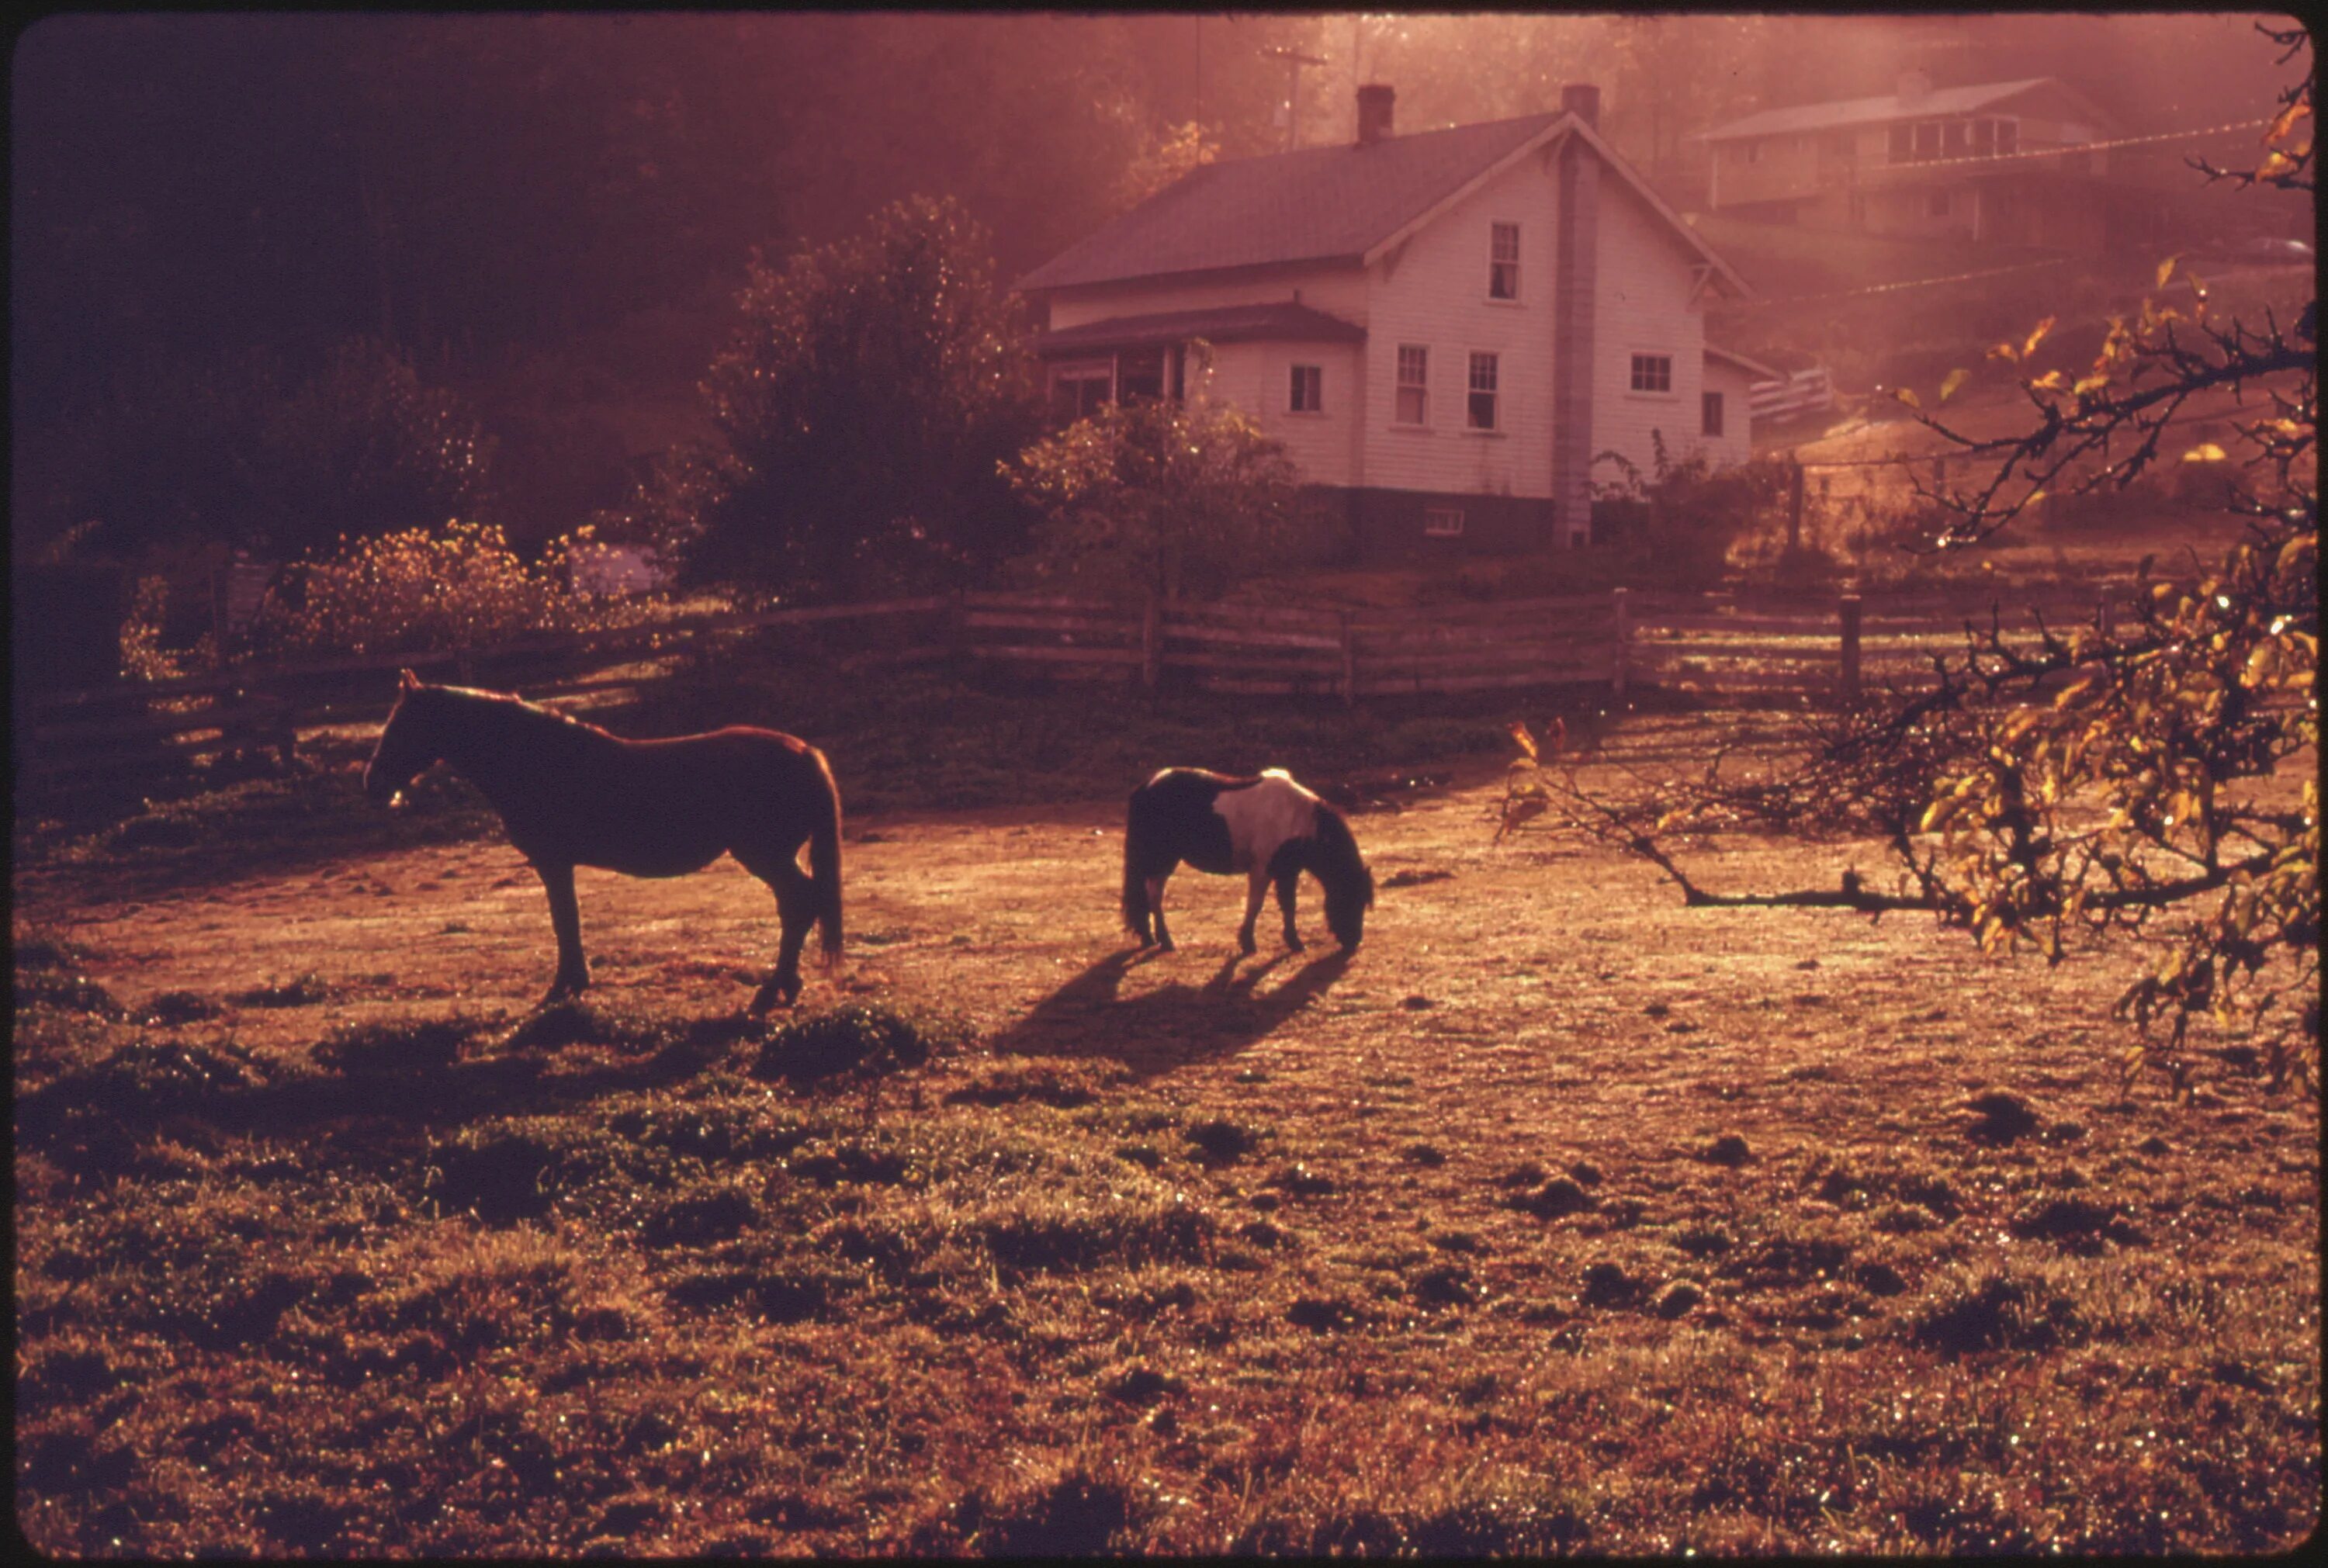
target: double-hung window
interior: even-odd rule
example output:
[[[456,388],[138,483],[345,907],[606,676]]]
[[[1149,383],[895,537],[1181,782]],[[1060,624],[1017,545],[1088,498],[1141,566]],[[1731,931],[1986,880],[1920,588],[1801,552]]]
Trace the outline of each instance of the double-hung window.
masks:
[[[1668,393],[1672,390],[1672,360],[1671,355],[1636,353],[1630,356],[1630,390],[1637,392]]]
[[[1497,430],[1498,355],[1495,352],[1475,352],[1469,354],[1466,423],[1469,429],[1487,431]]]
[[[1491,224],[1491,255],[1488,294],[1491,300],[1516,301],[1519,296],[1519,227],[1517,223],[1497,221]]]
[[[1291,367],[1290,410],[1298,413],[1322,413],[1322,366],[1295,364]]]
[[[1428,347],[1421,345],[1401,344],[1397,350],[1394,421],[1403,425],[1422,426],[1428,422]]]

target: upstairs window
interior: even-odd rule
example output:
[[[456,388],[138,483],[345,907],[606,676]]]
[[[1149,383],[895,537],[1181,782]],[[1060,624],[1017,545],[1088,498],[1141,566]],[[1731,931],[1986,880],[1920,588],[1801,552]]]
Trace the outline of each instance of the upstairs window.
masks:
[[[1515,222],[1496,222],[1491,225],[1491,254],[1488,297],[1497,300],[1516,300],[1519,296],[1519,226]]]
[[[1971,151],[1975,156],[1990,156],[1995,153],[1997,126],[1995,120],[1984,118],[1973,122],[1971,127]]]
[[[1716,391],[1703,392],[1701,398],[1702,418],[1702,435],[1710,437],[1719,437],[1724,436],[1724,401],[1723,393]]]
[[[1476,352],[1469,354],[1467,411],[1467,427],[1472,429],[1491,431],[1497,428],[1497,407],[1498,355],[1493,352]]]
[[[1938,121],[1919,122],[1914,128],[1914,161],[1929,161],[1939,157],[1941,140],[1941,124]]]
[[[1428,351],[1426,346],[1402,344],[1397,349],[1396,385],[1394,419],[1398,424],[1421,426],[1427,421]]]
[[[1290,410],[1298,413],[1322,413],[1322,366],[1296,364],[1291,367]]]
[[[1969,151],[1968,133],[1969,129],[1967,122],[1959,120],[1947,122],[1944,127],[1943,147],[1944,155],[1951,158],[1965,156]]]
[[[1888,127],[1887,160],[1893,164],[1903,164],[1912,160],[1912,127],[1906,123],[1896,123]]]
[[[1670,355],[1635,353],[1630,358],[1630,390],[1635,392],[1668,393],[1672,390],[1672,360]]]

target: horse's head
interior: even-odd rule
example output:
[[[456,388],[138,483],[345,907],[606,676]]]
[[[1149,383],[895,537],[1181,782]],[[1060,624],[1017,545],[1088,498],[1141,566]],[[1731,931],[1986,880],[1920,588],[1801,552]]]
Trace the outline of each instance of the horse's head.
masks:
[[[1373,875],[1364,862],[1355,840],[1339,813],[1320,806],[1318,834],[1323,852],[1320,864],[1314,869],[1325,891],[1325,911],[1328,926],[1345,952],[1356,952],[1362,941],[1366,912],[1375,903],[1375,890]]]
[[[402,671],[398,696],[363,777],[366,796],[376,803],[399,804],[402,792],[420,774],[443,758],[442,741],[428,717],[429,704],[424,694],[429,690],[409,669]]]

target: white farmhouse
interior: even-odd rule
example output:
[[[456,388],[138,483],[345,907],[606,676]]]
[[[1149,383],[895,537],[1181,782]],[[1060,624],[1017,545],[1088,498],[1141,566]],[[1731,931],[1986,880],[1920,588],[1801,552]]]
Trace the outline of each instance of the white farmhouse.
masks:
[[[1746,295],[1746,286],[1600,138],[1596,87],[1567,87],[1560,112],[1394,137],[1392,88],[1361,86],[1356,141],[1203,166],[1028,275],[1018,285],[1047,327],[1037,341],[1057,413],[1068,418],[1111,397],[1182,395],[1192,341],[1214,346],[1213,395],[1233,399],[1286,445],[1317,500],[1365,560],[1577,546],[1591,540],[1591,485],[1619,478],[1610,450],[1650,471],[1654,431],[1676,461],[1702,450],[1718,467],[1743,461],[1751,450],[1746,386],[1776,372],[1706,345],[1703,311],[1710,296]]]

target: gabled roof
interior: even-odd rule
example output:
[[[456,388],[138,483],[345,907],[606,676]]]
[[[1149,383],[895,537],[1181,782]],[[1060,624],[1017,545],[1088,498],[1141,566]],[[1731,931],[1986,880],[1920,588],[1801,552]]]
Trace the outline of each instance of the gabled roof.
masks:
[[[1293,302],[1272,302],[1114,317],[1038,335],[1034,349],[1039,357],[1056,358],[1088,350],[1148,347],[1180,343],[1197,337],[1215,343],[1254,341],[1358,343],[1366,339],[1364,327]]]
[[[1951,88],[1935,88],[1910,99],[1895,93],[1766,110],[1728,123],[1701,134],[1703,141],[1719,142],[1775,135],[1972,113],[2041,87],[2056,88],[2097,120],[2107,122],[2107,114],[2067,83],[2051,76]]]
[[[1590,127],[1569,113],[1550,113],[1382,139],[1373,145],[1342,144],[1202,166],[1018,280],[1019,293],[1255,267],[1368,263],[1517,160],[1565,136],[1579,135],[1666,221],[1681,240],[1741,295],[1751,291]]]

